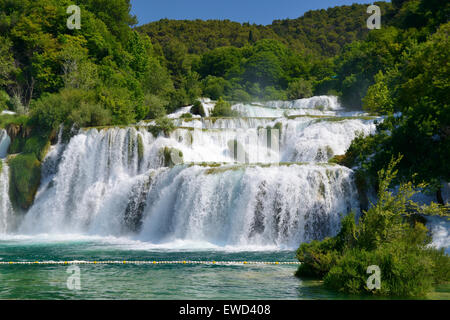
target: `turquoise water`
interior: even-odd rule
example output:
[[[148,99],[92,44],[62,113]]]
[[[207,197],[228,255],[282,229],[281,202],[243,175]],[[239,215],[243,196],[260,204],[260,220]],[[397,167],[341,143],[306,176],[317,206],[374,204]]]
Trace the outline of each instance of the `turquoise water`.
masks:
[[[65,265],[0,265],[0,299],[343,299],[354,299],[359,297],[340,295],[324,288],[319,281],[302,280],[293,276],[297,266],[292,265],[123,265],[79,265],[81,290],[70,290],[67,286],[67,281],[71,274],[67,273],[69,267]],[[30,238],[11,238],[0,240],[0,261],[13,261],[118,260],[158,260],[247,261],[295,261],[295,252],[291,250],[279,251],[236,251],[232,248],[218,250],[215,248],[191,250],[184,249],[170,250],[166,248],[150,248],[144,243],[117,239],[41,240]],[[448,298],[448,287],[439,290],[433,298]]]

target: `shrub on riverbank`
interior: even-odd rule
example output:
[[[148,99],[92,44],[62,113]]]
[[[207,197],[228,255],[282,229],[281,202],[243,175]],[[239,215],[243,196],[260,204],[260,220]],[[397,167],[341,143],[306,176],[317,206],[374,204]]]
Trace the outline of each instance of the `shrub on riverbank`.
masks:
[[[434,284],[450,281],[450,257],[446,256],[444,251],[430,247],[431,239],[427,229],[423,224],[412,218],[412,212],[426,213],[433,215],[446,215],[445,210],[434,204],[427,206],[421,206],[409,200],[415,192],[411,183],[402,184],[395,195],[388,190],[389,186],[398,173],[394,169],[400,160],[391,162],[388,168],[379,172],[379,201],[363,214],[356,225],[353,214],[343,217],[341,230],[336,237],[301,245],[297,252],[297,259],[303,263],[299,268],[296,275],[302,277],[316,277],[323,278],[325,285],[335,290],[352,294],[372,294],[396,296],[422,296],[429,292]],[[378,265],[381,271],[381,289],[372,291],[365,285],[368,277],[367,268],[372,265]]]

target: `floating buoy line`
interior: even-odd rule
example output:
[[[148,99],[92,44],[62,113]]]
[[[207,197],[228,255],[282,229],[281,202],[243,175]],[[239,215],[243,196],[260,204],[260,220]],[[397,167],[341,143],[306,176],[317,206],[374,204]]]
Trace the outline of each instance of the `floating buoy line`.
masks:
[[[67,265],[71,264],[76,265],[92,264],[105,265],[119,264],[142,265],[167,265],[174,264],[197,265],[300,265],[300,262],[274,261],[193,261],[189,260],[175,261],[137,261],[119,260],[111,261],[113,260],[103,261],[95,261],[75,260],[73,261],[0,261],[0,265]]]

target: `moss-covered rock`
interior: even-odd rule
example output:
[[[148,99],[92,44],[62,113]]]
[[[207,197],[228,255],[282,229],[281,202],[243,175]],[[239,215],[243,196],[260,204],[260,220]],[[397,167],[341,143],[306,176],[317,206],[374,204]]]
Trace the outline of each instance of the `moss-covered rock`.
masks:
[[[20,154],[10,158],[9,162],[10,170],[10,197],[13,204],[17,207],[27,210],[32,204],[41,180],[41,164],[34,153],[28,154]]]
[[[175,148],[169,147],[165,147],[160,149],[159,153],[161,158],[162,166],[167,167],[172,167],[179,164],[183,163],[183,152]]]
[[[11,139],[11,143],[9,147],[9,153],[12,154],[22,153],[29,154],[34,154],[39,161],[43,161],[51,145],[51,140],[52,133],[43,133],[38,130],[36,130],[29,126],[22,124],[16,124],[12,123],[8,125],[7,130],[8,134]]]
[[[248,162],[249,157],[247,152],[241,142],[236,139],[228,140],[227,144],[230,154],[233,158],[235,161],[240,162],[244,162],[242,163]]]
[[[144,155],[144,146],[143,139],[141,134],[138,134],[137,137],[138,156],[138,158],[140,164],[143,159]]]

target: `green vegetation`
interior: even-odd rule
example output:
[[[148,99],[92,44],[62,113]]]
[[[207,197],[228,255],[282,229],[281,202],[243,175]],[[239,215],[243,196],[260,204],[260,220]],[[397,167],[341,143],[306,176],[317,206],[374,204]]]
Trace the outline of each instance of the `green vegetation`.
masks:
[[[448,215],[444,209],[434,204],[427,206],[421,206],[409,200],[415,192],[411,183],[402,184],[395,195],[389,191],[389,187],[398,172],[393,169],[400,160],[390,162],[388,169],[379,171],[379,184],[378,202],[365,212],[356,225],[354,213],[343,218],[341,230],[336,237],[302,244],[297,252],[297,259],[303,263],[299,268],[296,274],[300,277],[314,277],[323,278],[325,285],[336,290],[352,294],[367,294],[388,295],[401,297],[414,296],[422,296],[431,291],[433,285],[450,281],[450,258],[442,251],[430,247],[431,238],[426,227],[417,218],[417,214],[438,215]],[[381,271],[381,290],[368,290],[366,283],[368,277],[367,268],[372,265],[378,265]]]
[[[295,19],[275,20],[271,25],[265,26],[246,23],[241,24],[227,20],[190,21],[186,20],[172,20],[164,19],[141,26],[138,30],[147,34],[161,50],[167,50],[164,48],[177,44],[182,44],[190,55],[201,55],[214,49],[222,47],[232,47],[241,48],[264,39],[273,39],[284,43],[296,52],[328,56],[333,56],[339,53],[344,45],[357,40],[364,39],[368,33],[365,22],[367,18],[366,10],[368,5],[354,4],[350,6],[342,6],[321,10],[308,11],[302,17]],[[389,3],[381,2],[376,2],[381,8],[383,15],[383,23],[389,23],[392,19],[392,7]]]
[[[180,118],[183,119],[192,119],[192,114],[190,113],[185,113],[181,115]]]
[[[450,55],[447,49],[450,45],[448,36],[450,29],[450,23],[441,25],[438,30],[421,43],[414,43],[402,56],[398,63],[387,70],[385,74],[379,73],[376,77],[377,81],[369,90],[364,102],[368,110],[388,114],[387,118],[377,126],[377,131],[376,135],[364,138],[360,137],[355,139],[347,152],[343,164],[350,166],[358,165],[372,181],[376,181],[376,172],[383,168],[392,156],[401,153],[404,157],[399,165],[399,175],[398,180],[412,180],[417,183],[424,181],[429,184],[427,190],[437,192],[438,202],[441,182],[450,180],[450,168],[447,164],[447,160],[450,155],[450,135],[448,129],[450,125],[449,84],[448,80]]]
[[[144,144],[143,139],[141,134],[138,134],[137,137],[138,156],[139,163],[141,163],[143,159],[144,155]]]
[[[287,89],[288,98],[292,100],[298,99],[307,98],[311,97],[313,94],[313,88],[311,82],[303,79],[299,79],[290,83]]]
[[[220,97],[211,113],[212,118],[213,117],[233,117],[240,116],[238,112],[231,109],[231,104],[225,101],[221,98]]]
[[[161,133],[162,133],[167,136],[174,130],[175,130],[175,125],[174,125],[172,120],[166,117],[162,117],[155,120],[155,125],[153,126],[149,126],[148,129],[153,135],[155,137],[156,137]]]
[[[332,93],[340,95],[345,106],[364,107],[374,112],[390,112],[394,105],[386,83],[395,77],[395,68],[411,48],[421,43],[448,19],[449,5],[431,1],[414,0],[390,3],[377,2],[383,13],[383,29],[370,31],[365,27],[366,5],[357,4],[307,12],[302,18],[274,21],[269,27],[215,20],[203,21],[172,21],[164,19],[132,30],[137,18],[130,15],[130,0],[99,1],[83,0],[77,2],[83,13],[83,27],[79,30],[68,30],[65,25],[67,16],[65,10],[71,1],[44,0],[39,3],[27,0],[20,3],[3,2],[0,6],[4,23],[0,26],[4,35],[0,39],[0,106],[34,118],[34,123],[42,127],[53,129],[63,121],[70,127],[75,122],[79,127],[128,124],[141,120],[161,118],[179,107],[195,103],[194,114],[204,114],[195,101],[201,96],[230,101],[272,100],[305,98],[312,95]],[[53,105],[61,99],[61,107]]]
[[[20,154],[11,158],[8,162],[10,167],[10,197],[12,202],[16,205],[25,210],[29,208],[32,204],[40,182],[41,176],[40,163],[35,154],[31,153],[29,154]]]
[[[167,167],[172,167],[179,164],[183,163],[183,152],[175,148],[167,147],[165,147],[160,150],[160,154],[162,161],[162,166]]]
[[[191,113],[195,115],[201,115],[199,116],[204,117],[206,116],[205,111],[202,104],[199,100],[195,100],[191,109]]]
[[[128,124],[142,119],[163,117],[167,109],[173,109],[191,102],[190,98],[202,92],[198,91],[194,74],[184,80],[184,84],[175,84],[161,56],[153,47],[150,38],[129,28],[136,23],[136,19],[129,14],[130,5],[128,0],[101,1],[83,0],[77,2],[82,11],[83,21],[81,30],[69,30],[66,26],[66,8],[73,3],[69,1],[45,0],[37,2],[27,0],[19,2],[4,1],[0,3],[2,37],[0,37],[0,103],[3,109],[7,108],[21,114],[27,114],[32,118],[35,125],[51,131],[63,121],[70,126],[75,123],[79,126],[94,126],[116,124]]]

